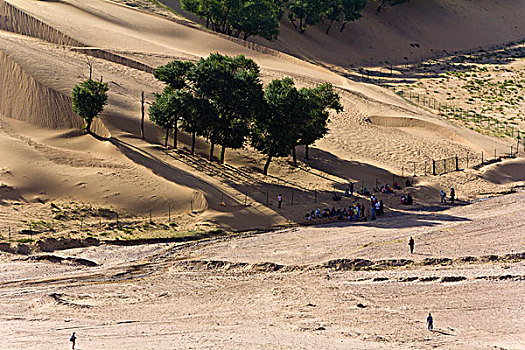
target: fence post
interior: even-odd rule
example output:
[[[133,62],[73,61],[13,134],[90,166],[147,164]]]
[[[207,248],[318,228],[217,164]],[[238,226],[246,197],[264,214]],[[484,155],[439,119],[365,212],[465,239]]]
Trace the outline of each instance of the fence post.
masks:
[[[317,203],[317,190],[314,190],[315,199],[315,203]]]
[[[144,124],[145,112],[144,108],[145,98],[144,91],[142,91],[141,94],[141,139],[143,139],[145,138],[144,129]]]
[[[459,168],[458,157],[456,154],[455,158],[456,166],[456,171],[459,171]]]
[[[117,211],[116,213],[116,222],[117,228],[119,225],[119,216]],[[150,217],[151,215],[151,210],[150,212]]]
[[[483,165],[484,161],[484,154],[482,150],[481,155],[481,165]]]
[[[424,172],[425,177],[427,174],[427,162],[425,159]]]
[[[269,195],[269,191],[267,189],[266,194],[266,206],[268,206]]]
[[[513,147],[511,144],[510,149],[511,149],[510,153],[510,157],[513,157]]]
[[[247,194],[248,190],[246,190],[245,193],[245,199],[244,204],[246,207],[247,203]],[[192,211],[193,213],[193,208]]]
[[[171,209],[169,205],[168,208],[168,215],[169,213],[168,223],[171,223]]]
[[[432,161],[433,162],[432,169],[432,173],[435,177],[436,173],[436,166],[434,158]]]
[[[414,162],[414,176],[416,176],[416,162]]]
[[[497,157],[497,152],[495,148],[494,150],[494,159],[498,158]]]
[[[466,163],[467,161],[467,166],[465,167],[469,168],[469,152],[467,152]]]
[[[291,200],[291,204],[293,207],[294,203],[294,191],[292,188]]]

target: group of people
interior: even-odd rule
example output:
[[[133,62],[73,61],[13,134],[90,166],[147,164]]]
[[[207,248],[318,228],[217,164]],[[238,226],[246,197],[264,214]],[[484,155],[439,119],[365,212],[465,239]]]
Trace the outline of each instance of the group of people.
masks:
[[[450,192],[450,203],[453,204],[454,204],[456,195],[455,196],[455,191],[454,187],[451,187]],[[446,193],[442,188],[440,192],[441,199],[441,203],[445,204],[446,202],[446,198],[447,194]]]
[[[357,203],[358,204],[351,205],[347,208],[338,208],[332,207],[332,209],[326,208],[322,210],[318,208],[309,212],[305,213],[305,217],[309,222],[313,219],[326,218],[335,218],[338,220],[361,221],[366,221],[365,206],[366,205]]]
[[[371,205],[370,216],[371,220],[375,220],[378,216],[380,216],[384,214],[384,205],[383,200],[378,200],[373,193],[370,197]]]

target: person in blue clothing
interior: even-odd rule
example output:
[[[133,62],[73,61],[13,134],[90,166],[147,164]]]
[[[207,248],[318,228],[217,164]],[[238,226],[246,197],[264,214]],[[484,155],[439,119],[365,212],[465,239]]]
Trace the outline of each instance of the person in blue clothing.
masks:
[[[75,350],[76,340],[77,336],[76,338],[75,332],[73,332],[70,338],[70,342],[72,343],[72,350]]]
[[[431,314],[430,312],[427,318],[427,326],[428,330],[433,330],[433,318]]]

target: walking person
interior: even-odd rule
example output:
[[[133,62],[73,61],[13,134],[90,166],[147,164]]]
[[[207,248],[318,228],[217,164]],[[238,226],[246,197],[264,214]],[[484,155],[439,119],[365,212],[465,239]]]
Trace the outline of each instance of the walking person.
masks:
[[[441,203],[446,203],[446,194],[444,190],[442,188],[441,190]]]
[[[73,332],[70,338],[70,342],[72,343],[72,350],[75,350],[76,338],[77,338],[75,334],[75,332]]]
[[[451,187],[450,194],[450,198],[451,204],[454,204],[455,198],[455,192],[454,187]]]
[[[281,208],[282,202],[282,196],[280,193],[277,197],[278,203],[278,208]]]
[[[415,243],[413,237],[410,237],[408,245],[409,245],[411,254],[413,254],[414,250]]]
[[[427,326],[428,330],[433,330],[433,318],[431,314],[430,312],[427,318]]]

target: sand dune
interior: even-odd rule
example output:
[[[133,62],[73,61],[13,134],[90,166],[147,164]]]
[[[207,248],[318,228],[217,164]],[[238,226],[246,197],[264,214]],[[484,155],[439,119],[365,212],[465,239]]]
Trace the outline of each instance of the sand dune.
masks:
[[[491,165],[442,175],[414,177],[415,185],[392,194],[377,194],[385,203],[387,214],[378,221],[353,223],[318,220],[321,225],[287,228],[271,232],[258,230],[304,222],[304,213],[313,209],[370,202],[364,195],[333,202],[333,191],[343,191],[350,181],[369,188],[411,175],[408,166],[446,157],[470,155],[473,162],[479,159],[478,153],[515,145],[513,140],[488,137],[447,121],[428,109],[417,107],[389,90],[355,82],[322,67],[276,51],[230,39],[148,13],[102,0],[0,0],[0,205],[0,322],[3,332],[1,349],[32,349],[67,348],[70,332],[77,331],[79,348],[144,349],[200,348],[229,349],[454,349],[523,349],[523,297],[524,293],[523,192],[487,199],[496,194],[519,191],[525,181],[524,158],[502,160]],[[217,51],[228,55],[245,54],[261,65],[263,82],[292,75],[299,87],[330,81],[341,95],[345,112],[331,116],[330,133],[310,149],[311,160],[305,161],[303,148],[298,148],[299,168],[291,167],[289,159],[276,159],[270,169],[271,176],[262,176],[260,169],[265,157],[252,150],[227,150],[227,165],[206,161],[207,143],[199,138],[195,157],[187,151],[189,136],[182,133],[178,150],[163,148],[163,132],[146,119],[144,140],[140,138],[140,94],[144,90],[148,102],[164,87],[150,75],[153,68],[174,59],[195,60]],[[300,36],[285,23],[282,38],[271,46],[298,57],[344,66],[376,60],[406,61],[440,52],[512,40],[523,31],[521,2],[479,0],[466,2],[414,0],[375,16],[368,7],[365,18],[326,38],[320,27]],[[108,106],[95,124],[96,137],[83,133],[81,120],[72,112],[70,95],[73,85],[87,77],[89,59],[94,65],[94,78],[106,81],[110,86]],[[98,245],[27,256],[7,254],[2,251],[30,254],[28,239],[71,237],[94,240]],[[164,227],[166,242],[146,245],[128,238],[152,225],[147,214],[153,215],[154,227]],[[168,240],[178,233],[217,229],[225,230],[198,241]],[[456,187],[460,205],[437,205],[440,188]],[[424,320],[430,310],[436,318],[435,332],[425,330]],[[413,194],[414,206],[400,206],[400,194]],[[32,231],[33,222],[53,226],[53,231]],[[412,235],[416,240],[416,254],[408,253],[407,240]],[[87,218],[74,216],[78,206],[90,208]],[[127,215],[125,224],[115,222],[114,211]],[[284,196],[284,206],[278,210],[275,199],[279,192]],[[100,207],[111,215],[100,223]],[[408,49],[410,42],[418,42],[421,49]],[[72,215],[59,220],[56,212]]]

